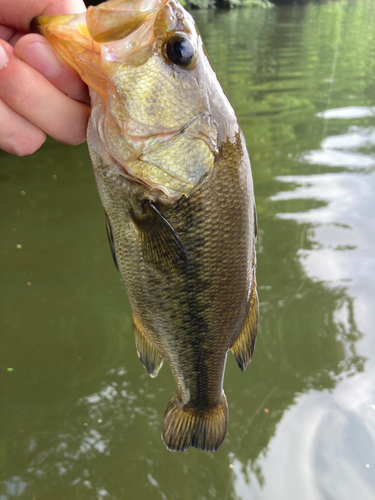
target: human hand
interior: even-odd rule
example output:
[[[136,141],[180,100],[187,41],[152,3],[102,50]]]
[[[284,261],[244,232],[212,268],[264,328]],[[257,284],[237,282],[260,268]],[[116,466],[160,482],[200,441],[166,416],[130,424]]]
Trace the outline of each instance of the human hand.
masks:
[[[90,111],[88,89],[75,71],[64,63],[56,54],[47,40],[38,34],[30,34],[30,21],[38,15],[52,15],[84,12],[85,6],[82,0],[0,0],[0,149],[21,156],[34,153],[43,143],[48,135],[62,142],[72,145],[81,144],[86,138],[86,129]]]

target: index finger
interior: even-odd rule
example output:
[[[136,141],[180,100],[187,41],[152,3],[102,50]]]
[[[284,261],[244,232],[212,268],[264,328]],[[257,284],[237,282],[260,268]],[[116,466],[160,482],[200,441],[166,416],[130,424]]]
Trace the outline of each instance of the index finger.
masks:
[[[25,0],[21,1],[7,0],[1,0],[0,11],[0,25],[9,26],[18,30],[26,33],[30,32],[30,23],[34,17],[41,15],[47,15],[70,14],[84,12],[86,9],[85,5],[82,0]]]
[[[74,145],[85,141],[87,124],[91,108],[86,104],[72,100],[61,92],[38,72],[16,57],[11,47],[4,42],[0,42],[8,58],[7,62],[0,71],[0,96],[9,107],[40,129],[59,141]]]

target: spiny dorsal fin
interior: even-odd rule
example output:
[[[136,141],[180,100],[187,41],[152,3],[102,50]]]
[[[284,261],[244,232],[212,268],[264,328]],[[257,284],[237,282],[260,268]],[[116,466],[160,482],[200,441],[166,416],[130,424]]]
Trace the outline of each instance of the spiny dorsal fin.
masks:
[[[218,407],[205,410],[200,410],[196,408],[188,408],[184,407],[179,403],[177,395],[170,401],[165,414],[162,435],[163,440],[167,448],[171,451],[184,451],[191,446],[205,451],[216,451],[222,443],[227,433],[228,419],[228,408],[225,395],[223,393],[222,402]]]
[[[140,325],[133,314],[133,322],[135,338],[135,342],[138,355],[143,365],[151,377],[154,378],[157,376],[163,362],[163,357],[151,343],[142,329]]]
[[[138,228],[141,239],[143,252],[146,260],[152,263],[159,269],[172,271],[176,269],[182,271],[187,269],[189,262],[184,246],[178,234],[165,218],[161,214],[154,204],[146,200],[142,207],[143,211],[141,215],[131,212],[134,221]]]
[[[248,313],[241,331],[239,335],[230,348],[242,372],[244,372],[251,360],[253,355],[256,340],[258,323],[258,312],[259,308],[258,303],[258,298],[255,280],[254,281],[249,309]]]
[[[115,266],[116,266],[117,270],[119,270],[117,260],[114,242],[113,234],[109,218],[106,212],[105,213],[106,229],[109,243],[110,245],[111,252]]]

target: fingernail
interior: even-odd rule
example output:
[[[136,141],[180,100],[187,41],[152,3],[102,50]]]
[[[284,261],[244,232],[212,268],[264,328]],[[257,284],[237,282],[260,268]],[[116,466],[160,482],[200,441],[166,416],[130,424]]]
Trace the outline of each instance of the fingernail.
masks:
[[[60,62],[49,46],[44,43],[36,42],[32,42],[28,44],[23,52],[22,57],[23,61],[30,65],[40,73],[47,78],[51,78],[55,76],[60,71],[61,67]]]
[[[6,66],[9,61],[9,58],[7,53],[2,45],[0,45],[0,69],[1,69],[5,66]]]

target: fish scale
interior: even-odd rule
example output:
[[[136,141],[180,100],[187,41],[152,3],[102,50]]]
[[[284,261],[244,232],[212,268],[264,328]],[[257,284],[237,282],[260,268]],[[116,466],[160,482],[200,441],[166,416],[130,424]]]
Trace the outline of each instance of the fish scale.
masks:
[[[137,353],[149,374],[155,378],[165,357],[178,387],[165,412],[162,437],[169,450],[182,452],[191,446],[208,451],[216,451],[225,438],[228,424],[228,408],[223,383],[227,353],[230,348],[243,372],[252,358],[257,333],[258,309],[255,275],[256,214],[250,163],[244,139],[236,117],[206,56],[200,36],[190,15],[174,0],[149,0],[136,5],[128,0],[111,0],[101,6],[89,9],[85,29],[83,15],[39,18],[39,31],[47,37],[65,60],[78,70],[91,89],[92,109],[88,131],[88,144],[99,194],[105,211],[108,236],[114,261],[124,280],[132,309]],[[142,37],[132,44],[132,36]],[[80,29],[73,32],[79,20]]]

